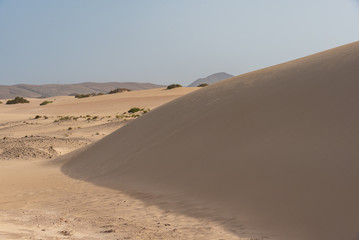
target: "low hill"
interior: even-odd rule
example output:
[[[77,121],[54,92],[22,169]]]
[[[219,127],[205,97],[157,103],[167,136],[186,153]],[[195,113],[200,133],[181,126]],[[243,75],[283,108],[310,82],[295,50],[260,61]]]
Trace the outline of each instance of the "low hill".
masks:
[[[228,74],[224,72],[220,72],[211,75],[204,78],[200,78],[195,81],[189,85],[187,86],[190,87],[196,87],[200,85],[200,84],[204,84],[204,83],[208,84],[212,84],[229,78],[233,77],[233,75]]]
[[[17,96],[37,98],[42,97],[65,96],[72,94],[78,94],[101,93],[106,93],[117,88],[126,88],[132,90],[138,90],[156,88],[163,87],[163,86],[150,83],[123,82],[109,82],[105,83],[85,82],[86,83],[70,84],[56,84],[34,85],[27,84],[7,85],[0,85],[0,99],[12,98]]]
[[[358,109],[359,95],[359,41],[351,44],[286,63],[245,74],[199,90],[164,105],[129,124],[91,146],[85,151],[69,157],[62,170],[68,175],[111,188],[120,189],[142,196],[143,201],[150,202],[156,195],[169,196],[166,201],[179,201],[178,206],[172,209],[195,217],[205,217],[217,220],[224,214],[229,218],[228,225],[237,220],[241,225],[232,229],[239,236],[273,240],[336,240],[340,239],[355,240],[359,235],[359,193],[357,184],[359,180],[359,150],[358,146],[359,132],[359,113]],[[193,200],[192,211],[185,211],[178,207]],[[207,211],[207,215],[201,214],[200,209]],[[163,206],[164,199],[158,206]]]

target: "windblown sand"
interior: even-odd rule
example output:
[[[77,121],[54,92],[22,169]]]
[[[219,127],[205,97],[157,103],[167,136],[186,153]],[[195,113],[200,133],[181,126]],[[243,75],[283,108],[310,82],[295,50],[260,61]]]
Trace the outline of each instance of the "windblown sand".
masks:
[[[154,205],[148,205],[132,196],[120,191],[99,187],[93,184],[73,179],[63,174],[60,170],[61,165],[56,158],[81,148],[98,140],[135,119],[127,112],[132,106],[151,110],[167,102],[193,91],[198,88],[183,88],[166,91],[162,89],[147,90],[81,99],[76,99],[72,97],[61,97],[49,98],[53,103],[40,107],[39,105],[44,99],[30,99],[30,104],[8,105],[0,104],[0,239],[163,239],[239,239],[234,234],[227,231],[218,223],[211,220],[191,218],[170,210],[164,210]],[[59,120],[67,116],[73,116],[70,120]],[[36,115],[42,116],[35,120]]]
[[[268,68],[241,75],[201,89],[150,90],[81,100],[76,102],[68,97],[60,97],[46,108],[38,107],[39,101],[26,106],[0,106],[1,115],[2,159],[0,163],[0,210],[0,238],[49,239],[260,239],[283,240],[357,240],[359,236],[359,193],[357,184],[359,180],[359,111],[359,41],[348,45]],[[123,113],[135,105],[141,108],[157,108],[138,117]],[[48,160],[31,159],[32,153]],[[10,150],[12,146],[17,152],[14,157]],[[34,119],[35,114],[48,116]],[[61,119],[62,114],[72,119]]]
[[[204,213],[168,206],[173,210],[186,215],[196,217],[203,215],[208,219],[219,222],[239,237],[282,240],[357,240],[359,236],[359,144],[359,42],[351,44],[286,63],[238,76],[199,90],[161,106],[155,110],[102,139],[85,151],[68,158],[62,169],[67,175],[89,182],[130,193],[137,192],[175,197],[178,202],[183,201],[208,210]],[[227,222],[220,222],[219,216],[232,220]],[[145,202],[152,203],[145,198],[137,197]]]

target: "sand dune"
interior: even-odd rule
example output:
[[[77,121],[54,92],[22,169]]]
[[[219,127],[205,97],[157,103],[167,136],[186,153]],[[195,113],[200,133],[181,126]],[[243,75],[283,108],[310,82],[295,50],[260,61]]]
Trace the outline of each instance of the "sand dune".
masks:
[[[359,114],[357,110],[359,99],[359,42],[348,45],[279,65],[242,75],[199,90],[162,106],[104,138],[85,151],[69,158],[63,169],[66,174],[104,186],[129,191],[165,195],[186,202],[195,202],[201,206],[210,207],[205,217],[215,219],[224,214],[243,227],[232,230],[239,236],[257,236],[281,240],[336,240],[341,239],[354,240],[359,238],[359,193],[357,185],[359,181],[359,152],[358,148],[359,130]],[[195,211],[185,212],[184,208],[173,208],[182,213],[197,216]]]
[[[0,239],[34,239],[53,240],[72,239],[94,240],[103,239],[107,240],[128,239],[175,239],[179,240],[196,239],[239,239],[236,235],[226,230],[220,223],[207,219],[201,219],[185,216],[169,209],[164,210],[155,205],[150,206],[121,191],[100,187],[68,177],[60,171],[60,159],[51,160],[66,153],[75,155],[72,151],[98,140],[129,122],[133,121],[133,117],[116,118],[118,113],[123,117],[123,112],[134,106],[154,109],[160,105],[199,88],[183,88],[166,91],[162,89],[139,91],[85,99],[78,99],[67,97],[57,97],[52,104],[40,107],[41,100],[32,98],[30,104],[16,105],[0,105]],[[77,119],[60,120],[58,114],[64,116],[72,115]],[[92,112],[97,113],[98,118],[83,116]],[[161,205],[166,205],[167,198],[163,198]],[[151,194],[145,195],[140,196],[152,199]],[[38,113],[42,118],[34,118]],[[222,222],[229,221],[223,217]]]

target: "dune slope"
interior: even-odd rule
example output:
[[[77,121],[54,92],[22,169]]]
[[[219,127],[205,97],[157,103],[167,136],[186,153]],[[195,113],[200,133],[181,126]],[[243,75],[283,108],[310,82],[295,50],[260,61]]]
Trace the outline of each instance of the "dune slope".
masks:
[[[162,106],[104,138],[87,150],[68,160],[62,168],[66,174],[112,188],[146,192],[157,192],[179,196],[185,199],[194,198],[212,206],[214,210],[240,220],[247,226],[267,234],[269,239],[314,240],[359,239],[359,193],[357,185],[359,181],[359,113],[358,109],[359,95],[359,42],[351,44],[286,63],[242,75],[199,90]]]

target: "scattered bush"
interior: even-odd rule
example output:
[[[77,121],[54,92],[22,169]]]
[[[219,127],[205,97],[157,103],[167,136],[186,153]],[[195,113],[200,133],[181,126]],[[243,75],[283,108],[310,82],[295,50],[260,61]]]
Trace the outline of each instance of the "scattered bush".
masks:
[[[42,117],[40,115],[36,115],[35,118],[36,119],[38,119]]]
[[[168,85],[166,89],[169,89],[167,90],[171,89],[183,87],[179,84],[171,84],[169,85]]]
[[[59,121],[63,121],[70,120],[74,117],[71,116],[61,116],[59,120]]]
[[[137,107],[135,107],[131,108],[129,111],[128,109],[128,113],[134,113],[142,110],[144,110]]]
[[[75,98],[84,98],[96,96],[104,95],[104,93],[97,93],[99,94],[93,93],[89,93],[91,94],[77,94],[76,93]]]
[[[72,130],[72,127],[69,127],[68,130]]]
[[[74,98],[86,98],[94,95],[90,94],[78,94],[74,96],[76,97]]]
[[[198,87],[205,87],[209,85],[210,84],[204,83],[200,84],[199,83]]]
[[[132,90],[125,88],[118,88],[113,90],[112,89],[109,93],[108,91],[108,94],[112,94],[124,92],[128,92]]]
[[[2,101],[0,101],[0,104],[2,104]]]
[[[20,104],[24,103],[28,103],[30,102],[26,99],[22,97],[15,97],[15,99],[9,100],[5,103],[8,104],[15,104],[22,103]]]
[[[54,102],[52,101],[46,101],[48,100],[44,101],[41,103],[40,102],[40,106],[46,105]]]

